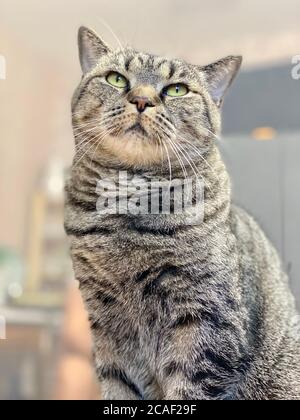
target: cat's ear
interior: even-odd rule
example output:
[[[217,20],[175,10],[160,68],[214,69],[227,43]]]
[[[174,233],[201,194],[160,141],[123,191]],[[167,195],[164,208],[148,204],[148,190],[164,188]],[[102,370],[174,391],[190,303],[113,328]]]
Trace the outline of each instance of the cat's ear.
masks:
[[[80,27],[78,34],[78,38],[79,54],[81,66],[82,70],[84,74],[89,72],[96,64],[101,57],[102,56],[110,51],[109,47],[105,44],[95,32],[85,27]]]
[[[220,107],[223,103],[224,97],[228,89],[237,75],[241,66],[242,62],[242,56],[229,56],[227,57],[207,66],[202,67],[202,71],[204,71],[210,94],[215,103]]]

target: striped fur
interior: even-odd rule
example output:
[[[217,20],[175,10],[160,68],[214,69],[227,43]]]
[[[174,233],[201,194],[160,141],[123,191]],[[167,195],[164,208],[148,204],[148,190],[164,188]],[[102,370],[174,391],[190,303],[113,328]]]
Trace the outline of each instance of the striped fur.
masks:
[[[236,400],[300,399],[300,363],[299,320],[287,280],[276,252],[256,223],[247,213],[232,204],[229,178],[217,148],[215,138],[220,132],[220,108],[224,95],[240,65],[240,58],[230,57],[207,67],[192,66],[180,60],[173,60],[137,52],[129,48],[112,52],[92,31],[82,28],[79,37],[83,78],[74,96],[72,105],[76,152],[70,178],[66,187],[66,231],[70,237],[74,269],[89,316],[94,339],[95,366],[106,399],[165,399]],[[203,222],[193,226],[187,225],[185,215],[98,215],[96,208],[96,183],[99,178],[117,179],[119,170],[127,170],[131,176],[137,175],[147,182],[151,176],[169,177],[169,162],[158,142],[159,138],[168,150],[174,178],[183,178],[184,172],[168,139],[175,132],[174,142],[185,150],[185,155],[181,154],[188,175],[193,175],[195,168],[199,177],[205,181],[205,209]],[[156,105],[144,112],[143,123],[148,134],[128,134],[127,128],[136,121],[137,113],[127,96],[135,89],[150,94]],[[191,92],[183,98],[167,98],[160,95],[165,85],[181,81],[189,86]],[[128,91],[121,92],[105,82],[104,76],[110,70],[118,71],[130,80]],[[103,127],[110,132],[103,137]],[[187,163],[188,158],[194,163],[191,167]]]

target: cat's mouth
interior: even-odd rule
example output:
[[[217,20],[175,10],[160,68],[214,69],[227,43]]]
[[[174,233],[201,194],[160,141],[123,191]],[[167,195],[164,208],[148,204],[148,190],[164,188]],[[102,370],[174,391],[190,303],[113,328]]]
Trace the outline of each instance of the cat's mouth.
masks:
[[[125,134],[131,133],[129,134],[135,134],[144,137],[148,137],[148,133],[141,123],[139,122],[137,122],[131,126],[126,130]]]

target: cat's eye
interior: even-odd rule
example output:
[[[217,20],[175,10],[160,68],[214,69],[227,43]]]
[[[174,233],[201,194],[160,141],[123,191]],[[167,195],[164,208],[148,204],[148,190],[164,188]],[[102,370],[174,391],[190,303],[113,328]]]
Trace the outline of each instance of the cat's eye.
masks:
[[[124,76],[117,72],[110,72],[106,77],[107,82],[111,85],[118,88],[123,89],[127,87],[128,85],[128,81]]]
[[[174,84],[167,87],[164,90],[165,95],[172,97],[181,97],[187,95],[189,91],[188,87],[184,84],[178,83],[179,84]]]

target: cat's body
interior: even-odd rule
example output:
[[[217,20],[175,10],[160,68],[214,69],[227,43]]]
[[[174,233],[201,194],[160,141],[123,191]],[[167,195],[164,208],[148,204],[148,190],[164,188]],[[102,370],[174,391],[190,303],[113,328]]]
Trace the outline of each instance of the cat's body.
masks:
[[[71,238],[74,268],[89,315],[94,339],[95,364],[105,399],[300,399],[300,329],[295,304],[277,254],[253,219],[245,212],[232,205],[229,178],[213,138],[219,129],[218,108],[213,106],[205,89],[201,103],[206,103],[202,120],[209,125],[209,135],[201,137],[202,154],[193,154],[194,167],[186,168],[190,175],[197,174],[204,181],[204,218],[198,224],[187,224],[186,213],[165,215],[99,214],[96,208],[97,197],[96,186],[99,179],[117,180],[120,169],[147,182],[153,175],[168,176],[169,162],[157,161],[153,151],[151,162],[137,160],[147,150],[132,152],[135,165],[130,162],[132,145],[127,138],[122,152],[122,141],[119,148],[104,146],[98,155],[93,148],[81,156],[79,166],[75,161],[66,190],[66,229]],[[77,118],[96,112],[103,104],[103,100],[96,106],[95,86],[85,79],[74,98],[73,109],[76,114],[77,136],[83,138]],[[173,179],[182,177],[182,166],[173,162]],[[101,46],[91,32],[83,32],[95,46]],[[140,65],[147,83],[155,83],[153,78],[147,78],[147,65]],[[160,59],[140,54],[139,62],[145,57],[152,59],[151,70]],[[90,90],[89,103],[82,93],[87,85]],[[166,119],[172,121],[172,114],[167,112]],[[113,106],[122,110],[123,104]]]

